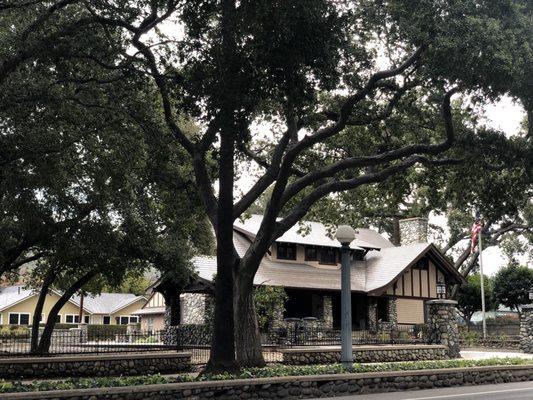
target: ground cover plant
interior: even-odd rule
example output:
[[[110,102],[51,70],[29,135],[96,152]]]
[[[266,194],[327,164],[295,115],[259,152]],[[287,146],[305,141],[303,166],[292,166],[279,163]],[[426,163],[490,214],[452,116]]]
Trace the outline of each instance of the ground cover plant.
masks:
[[[356,373],[421,370],[430,369],[463,368],[487,366],[533,365],[533,360],[518,358],[494,358],[482,360],[447,360],[400,362],[368,364],[355,364],[350,368],[346,368],[339,364],[304,366],[294,366],[278,365],[259,368],[243,368],[240,373],[206,374],[195,376],[188,374],[177,376],[150,375],[131,377],[68,378],[64,380],[21,382],[0,381],[0,393],[44,391],[127,386],[218,380],[262,378],[285,376],[317,375],[332,374]]]

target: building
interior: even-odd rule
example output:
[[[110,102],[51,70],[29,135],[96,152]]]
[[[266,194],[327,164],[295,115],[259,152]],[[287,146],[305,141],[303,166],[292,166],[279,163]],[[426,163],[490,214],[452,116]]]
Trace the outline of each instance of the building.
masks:
[[[352,320],[354,329],[377,329],[380,324],[424,324],[427,318],[426,301],[437,298],[437,282],[445,283],[448,290],[452,285],[464,283],[464,279],[435,245],[427,242],[427,218],[415,218],[400,221],[401,245],[395,246],[376,231],[369,229],[358,229],[355,241],[351,243]],[[283,286],[288,294],[285,314],[278,319],[317,317],[324,327],[340,328],[341,309],[340,302],[340,244],[332,238],[325,225],[314,222],[304,222],[304,229],[295,226],[275,241],[262,261],[254,279],[254,285],[266,285]],[[210,296],[209,284],[217,270],[215,257],[198,257],[193,260],[197,274],[192,290],[187,289],[181,295],[181,323],[202,323],[206,300]],[[237,252],[243,256],[259,229],[262,219],[262,215],[253,215],[248,220],[236,222],[234,226],[234,241]],[[164,298],[155,292],[144,307],[136,313],[159,327],[163,325]],[[199,293],[198,287],[203,285],[207,289]]]
[[[139,322],[139,316],[131,314],[146,303],[146,297],[123,293],[104,293],[94,296],[86,295],[83,300],[83,322],[90,324],[98,324],[109,325],[135,323]],[[8,287],[0,287],[0,325],[31,325],[35,308],[39,294],[37,290],[23,288],[25,286],[10,286]],[[62,308],[57,317],[56,323],[75,324],[79,323],[80,300],[79,296],[73,296]],[[60,293],[52,290],[46,297],[41,318],[41,323],[45,323],[51,309],[60,297]]]

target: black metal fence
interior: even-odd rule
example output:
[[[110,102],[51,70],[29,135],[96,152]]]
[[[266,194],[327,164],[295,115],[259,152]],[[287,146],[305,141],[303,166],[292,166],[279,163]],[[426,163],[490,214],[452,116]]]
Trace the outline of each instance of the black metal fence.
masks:
[[[486,324],[487,331],[487,335],[492,336],[501,336],[503,335],[512,337],[513,336],[519,336],[520,332],[520,323],[517,321],[516,323],[504,324]],[[471,324],[463,328],[465,331],[482,333],[483,329],[482,324]]]
[[[168,331],[142,331],[138,330],[119,333],[115,330],[99,329],[91,332],[81,329],[57,330],[53,332],[49,351],[50,355],[89,353],[94,354],[127,352],[132,353],[140,353],[156,351],[186,351],[192,353],[192,363],[198,365],[204,364],[208,361],[210,352],[211,332],[208,326],[194,325],[182,325]],[[301,324],[294,324],[283,328],[271,330],[262,334],[263,352],[266,361],[271,363],[282,361],[281,349],[302,346],[341,346],[341,330]],[[427,337],[424,326],[383,326],[376,333],[366,330],[354,331],[352,335],[352,344],[357,345],[405,344],[426,343]],[[21,356],[30,354],[31,331],[0,332],[0,356]]]
[[[89,353],[93,354],[127,352],[140,352],[170,350],[180,350],[177,342],[165,339],[166,331],[154,331],[150,332],[136,331],[125,333],[108,332],[104,331],[89,335],[86,330],[72,329],[70,330],[55,330],[52,335],[50,346],[48,353],[52,355],[67,354]],[[31,343],[31,331],[25,332],[4,332],[0,333],[0,355],[6,356],[21,355],[26,355],[30,353]],[[42,335],[42,330],[39,334],[39,340]]]

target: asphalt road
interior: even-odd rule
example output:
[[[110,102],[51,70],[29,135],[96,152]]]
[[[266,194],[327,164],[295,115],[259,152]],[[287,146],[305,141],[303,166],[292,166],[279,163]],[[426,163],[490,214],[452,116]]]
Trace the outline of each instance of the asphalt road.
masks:
[[[489,385],[449,388],[415,391],[351,396],[335,397],[335,400],[533,400],[533,382],[520,382],[507,384]]]

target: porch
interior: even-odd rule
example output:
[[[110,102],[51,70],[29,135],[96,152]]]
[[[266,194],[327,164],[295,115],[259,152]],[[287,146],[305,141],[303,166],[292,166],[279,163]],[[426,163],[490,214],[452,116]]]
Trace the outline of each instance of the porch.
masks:
[[[285,288],[288,297],[283,315],[278,315],[273,327],[280,327],[288,323],[293,323],[297,320],[307,321],[308,325],[315,317],[317,326],[329,329],[340,329],[341,323],[341,296],[340,291],[324,291],[304,289]],[[393,297],[388,296],[374,297],[364,293],[352,292],[351,297],[352,319],[352,330],[357,331],[377,331],[380,324],[396,324],[396,303]]]

